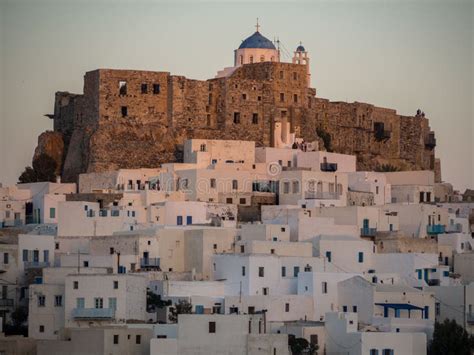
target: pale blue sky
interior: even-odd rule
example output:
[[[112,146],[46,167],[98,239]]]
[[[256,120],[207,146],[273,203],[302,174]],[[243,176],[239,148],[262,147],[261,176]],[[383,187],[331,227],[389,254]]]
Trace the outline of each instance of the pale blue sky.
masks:
[[[280,1],[244,2],[126,1],[50,1],[0,0],[0,181],[13,184],[25,165],[29,166],[39,133],[52,127],[52,122],[42,115],[53,111],[54,92],[60,90],[81,93],[84,72],[98,68],[142,69],[164,71],[197,79],[211,79],[220,68],[232,65],[234,49],[255,30],[255,18],[260,17],[262,33],[272,40],[277,35],[288,50],[292,51],[301,40],[311,56],[312,86],[317,88],[318,96],[334,100],[360,101],[395,109],[402,114],[414,114],[417,108],[424,109],[438,138],[437,154],[442,160],[443,179],[462,189],[474,185],[473,46],[474,1]]]

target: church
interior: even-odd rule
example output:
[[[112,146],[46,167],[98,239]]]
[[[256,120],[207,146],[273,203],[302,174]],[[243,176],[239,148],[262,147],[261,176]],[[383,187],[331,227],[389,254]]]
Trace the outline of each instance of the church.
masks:
[[[76,181],[79,173],[99,172],[124,168],[155,167],[165,162],[181,161],[183,151],[182,142],[189,138],[240,140],[253,140],[259,146],[273,146],[284,137],[275,137],[275,129],[285,135],[293,135],[309,142],[318,141],[320,149],[357,156],[358,170],[376,170],[383,165],[389,165],[401,170],[435,170],[440,180],[439,163],[435,158],[436,141],[427,118],[419,115],[409,116],[398,115],[395,109],[382,108],[368,103],[331,101],[317,96],[316,89],[311,88],[310,59],[307,51],[301,43],[295,49],[291,62],[282,62],[278,40],[275,44],[262,34],[257,23],[257,30],[243,41],[234,51],[234,65],[219,71],[213,79],[195,80],[161,71],[98,69],[85,73],[83,93],[77,94],[58,90],[55,96],[54,112],[46,116],[54,121],[54,132],[48,131],[40,135],[35,157],[44,152],[58,162],[58,172],[65,181]]]

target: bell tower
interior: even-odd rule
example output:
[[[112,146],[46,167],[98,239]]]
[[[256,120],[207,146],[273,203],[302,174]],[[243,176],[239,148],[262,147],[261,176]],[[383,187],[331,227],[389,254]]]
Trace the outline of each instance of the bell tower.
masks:
[[[311,78],[309,62],[310,60],[307,52],[301,42],[297,48],[292,59],[292,63],[295,64],[306,65],[307,73],[307,84],[309,88],[311,83]]]

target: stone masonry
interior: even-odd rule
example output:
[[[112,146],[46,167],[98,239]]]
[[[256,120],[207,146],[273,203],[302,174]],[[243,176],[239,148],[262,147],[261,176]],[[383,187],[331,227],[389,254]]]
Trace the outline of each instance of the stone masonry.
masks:
[[[43,153],[55,152],[53,157],[61,168],[63,181],[76,181],[79,173],[99,172],[124,168],[156,167],[163,162],[181,161],[183,140],[190,138],[246,140],[256,141],[257,146],[272,146],[274,122],[286,120],[291,123],[292,132],[308,141],[321,140],[317,132],[330,136],[330,144],[326,149],[341,153],[357,155],[358,170],[372,170],[383,164],[389,164],[403,170],[435,169],[435,137],[425,116],[400,116],[394,110],[376,107],[365,103],[334,102],[316,97],[316,90],[307,86],[305,65],[273,62],[264,62],[240,66],[230,76],[203,81],[193,80],[163,72],[100,69],[86,73],[84,77],[84,91],[83,95],[64,92],[56,92],[54,114],[50,115],[54,122],[54,134],[42,134],[35,156],[42,152],[42,147],[47,147]]]

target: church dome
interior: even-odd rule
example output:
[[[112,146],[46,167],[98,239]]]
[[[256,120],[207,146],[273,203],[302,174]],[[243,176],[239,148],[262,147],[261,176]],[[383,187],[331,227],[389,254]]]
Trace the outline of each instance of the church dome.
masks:
[[[276,49],[273,43],[268,39],[262,35],[257,31],[249,37],[242,42],[242,43],[239,47],[239,49],[248,48],[252,48],[271,49],[276,50]]]
[[[299,52],[305,52],[305,48],[300,44],[297,48],[296,51]]]

